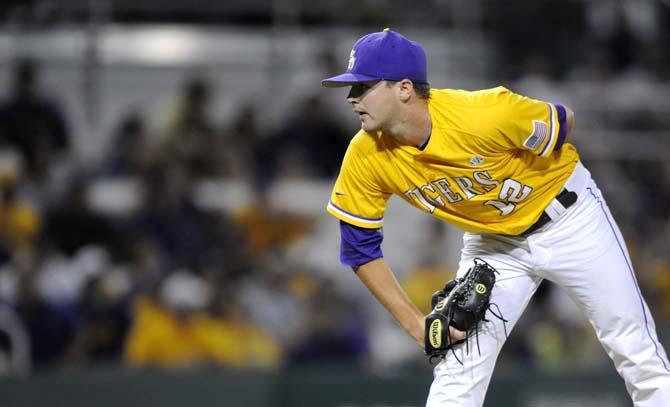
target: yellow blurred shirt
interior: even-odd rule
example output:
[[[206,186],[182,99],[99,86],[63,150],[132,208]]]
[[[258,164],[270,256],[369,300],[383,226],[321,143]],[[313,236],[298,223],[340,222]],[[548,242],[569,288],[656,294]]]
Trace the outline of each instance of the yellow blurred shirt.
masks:
[[[21,248],[31,244],[39,231],[40,225],[40,218],[38,212],[29,205],[20,203],[16,204],[12,204],[6,207],[0,204],[0,238],[4,240],[13,249]]]
[[[412,271],[403,279],[401,284],[410,299],[420,310],[425,315],[429,314],[432,310],[431,303],[432,294],[437,290],[442,288],[448,280],[455,277],[454,271],[447,267],[439,266],[433,266],[431,267],[422,267]]]
[[[555,105],[516,94],[502,87],[472,92],[460,90],[432,90],[428,105],[432,123],[431,137],[424,150],[398,143],[391,137],[380,133],[372,134],[360,130],[350,143],[327,207],[328,212],[340,220],[364,228],[382,228],[388,199],[395,194],[413,206],[469,232],[517,235],[524,231],[538,219],[543,210],[558,193],[574,169],[579,158],[575,148],[567,143],[558,151],[553,151],[559,135],[558,114]]]
[[[246,237],[250,249],[252,253],[261,253],[276,247],[285,247],[296,241],[305,235],[309,230],[312,223],[307,217],[296,214],[285,212],[279,212],[263,205],[253,205],[234,214],[233,220]]]
[[[206,362],[241,367],[272,367],[278,364],[281,356],[280,349],[275,340],[256,327],[223,320],[204,313],[193,314],[185,319],[180,319],[173,313],[165,309],[149,298],[143,297],[138,299],[135,308],[134,322],[125,344],[124,359],[127,363],[138,366],[149,365],[172,366],[177,367]]]

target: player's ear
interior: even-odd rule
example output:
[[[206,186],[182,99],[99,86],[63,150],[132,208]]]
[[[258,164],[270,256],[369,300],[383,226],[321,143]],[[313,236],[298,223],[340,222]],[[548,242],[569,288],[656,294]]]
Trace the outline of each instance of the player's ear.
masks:
[[[408,79],[403,79],[397,83],[399,96],[401,101],[404,102],[408,102],[414,93],[414,90],[412,81]]]

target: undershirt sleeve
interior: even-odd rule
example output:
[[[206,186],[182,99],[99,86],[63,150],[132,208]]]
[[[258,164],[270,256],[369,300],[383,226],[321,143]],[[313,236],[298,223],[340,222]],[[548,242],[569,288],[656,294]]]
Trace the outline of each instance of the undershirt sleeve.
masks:
[[[340,262],[345,265],[356,267],[376,259],[383,257],[381,246],[383,239],[382,228],[374,229],[364,228],[353,225],[340,220],[341,245],[340,243]]]
[[[567,120],[567,116],[566,111],[564,106],[560,104],[555,104],[556,109],[558,118],[559,126],[559,130],[558,139],[554,148],[553,151],[557,151],[560,150],[564,143],[566,138],[568,125]]]

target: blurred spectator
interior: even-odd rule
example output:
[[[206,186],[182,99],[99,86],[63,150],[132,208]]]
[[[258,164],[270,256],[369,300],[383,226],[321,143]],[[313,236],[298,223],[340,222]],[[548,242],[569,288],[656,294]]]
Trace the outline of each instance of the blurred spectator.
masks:
[[[28,178],[40,180],[47,174],[55,154],[66,150],[69,145],[68,134],[65,119],[57,102],[53,102],[41,94],[39,88],[39,67],[35,61],[30,59],[24,59],[17,62],[14,73],[14,81],[12,93],[0,106],[0,144],[16,147],[21,153],[25,159]]]
[[[261,179],[267,181],[279,176],[287,177],[332,177],[336,175],[341,163],[341,159],[348,144],[350,134],[335,121],[326,109],[320,97],[315,95],[306,97],[299,101],[295,109],[293,117],[259,148],[256,161],[259,166],[258,172]]]
[[[247,207],[241,208],[237,213],[233,214],[233,220],[248,243],[250,252],[256,254],[262,254],[274,250],[281,250],[308,234],[313,223],[309,217],[298,213],[280,209],[272,202],[269,185],[258,185],[254,192],[254,201]]]
[[[641,0],[633,3],[625,1],[597,2],[583,2],[586,12],[588,27],[591,35],[599,44],[599,48],[604,48],[608,53],[609,57],[608,64],[614,71],[619,72],[627,69],[639,62],[644,55],[656,48],[659,40],[662,44],[663,33],[662,8],[668,8],[657,1],[649,0]]]
[[[307,313],[304,327],[298,342],[291,351],[289,357],[289,364],[317,364],[321,367],[325,364],[348,364],[362,362],[369,350],[369,345],[364,322],[360,317],[360,313],[340,295],[336,291],[332,281],[327,279],[322,279],[312,293],[306,305]]]
[[[144,294],[154,292],[165,272],[169,267],[170,260],[167,253],[163,251],[157,237],[146,235],[148,234],[136,234],[131,231],[124,234],[127,243],[125,253],[127,255],[131,276],[131,286],[134,294]]]
[[[25,326],[19,315],[11,307],[4,305],[0,305],[0,376],[7,374],[15,375],[18,374],[23,375],[28,373],[31,368],[30,338]]]
[[[236,289],[232,285],[228,287],[220,287],[214,298],[213,320],[219,320],[218,327],[214,325],[212,341],[225,343],[233,339],[227,351],[231,353],[231,365],[242,367],[250,367],[269,368],[279,366],[283,358],[283,350],[280,344],[263,325],[258,325],[251,321],[247,309],[240,300]]]
[[[408,296],[412,301],[424,314],[428,314],[432,309],[430,300],[434,292],[443,288],[446,282],[455,277],[454,271],[448,267],[444,266],[436,265],[429,266],[425,265],[409,272],[402,282],[402,286],[406,291]]]
[[[304,292],[295,290],[296,286],[292,284],[292,278],[291,267],[283,263],[280,257],[267,255],[257,261],[256,269],[242,277],[239,286],[239,300],[247,308],[249,317],[254,324],[261,326],[280,343],[283,349],[291,349],[296,343],[306,319],[306,300]]]
[[[70,345],[76,334],[76,325],[77,311],[76,304],[72,302],[55,302],[49,301],[45,292],[47,288],[39,270],[32,269],[24,271],[20,276],[16,308],[17,312],[25,324],[31,340],[30,346],[33,363],[36,368],[56,365],[62,362],[66,351]]]
[[[585,37],[586,27],[584,1],[562,1],[552,0],[539,2],[527,1],[497,2],[481,2],[490,34],[490,39],[497,44],[498,63],[492,66],[492,75],[498,80],[505,78],[516,78],[524,72],[526,60],[531,53],[538,53],[539,57],[551,62],[551,73],[553,78],[570,69],[579,59],[578,49],[575,45]]]
[[[20,179],[17,171],[1,171],[0,176],[0,263],[1,264],[8,260],[15,252],[32,248],[41,225],[41,217],[37,210],[30,203],[20,200],[17,194],[17,190]]]
[[[582,44],[584,56],[580,59],[580,63],[575,65],[572,70],[566,73],[565,79],[569,81],[596,82],[605,81],[611,78],[613,74],[613,69],[608,60],[609,56],[608,52],[600,46],[595,43],[593,39],[586,39]]]
[[[659,331],[667,346],[670,339],[670,309],[670,257],[666,254],[664,258],[655,259],[651,266],[650,274],[651,282],[650,286],[652,289],[650,294],[655,303],[659,322]]]
[[[92,244],[98,244],[110,249],[114,254],[120,250],[121,240],[113,225],[108,219],[92,210],[89,205],[87,199],[88,182],[84,177],[76,176],[66,190],[64,199],[52,207],[48,208],[45,215],[43,237],[45,244],[58,250],[68,256],[72,256],[83,247]]]
[[[192,266],[198,264],[203,254],[210,249],[217,248],[219,244],[223,243],[219,237],[228,231],[218,229],[220,225],[216,218],[197,207],[194,202],[193,196],[195,179],[178,162],[168,166],[155,166],[143,176],[142,183],[144,198],[140,208],[131,220],[129,233],[135,236],[143,236],[155,239],[168,261],[179,266]]]
[[[217,301],[217,309],[223,312],[214,315],[207,313],[206,309],[215,297],[212,288],[204,279],[186,271],[179,271],[171,274],[163,281],[156,299],[143,296],[138,299],[134,308],[133,325],[126,343],[124,357],[127,363],[138,366],[153,365],[172,367],[186,367],[212,363],[241,367],[275,367],[280,361],[280,350],[275,342],[261,330],[248,323],[234,297],[220,296]]]
[[[235,117],[231,120],[231,124],[228,129],[224,132],[223,146],[220,152],[221,156],[222,175],[232,177],[241,177],[248,178],[253,177],[256,163],[254,160],[257,148],[262,144],[264,138],[258,123],[258,109],[251,103],[243,105]]]
[[[449,243],[446,237],[447,225],[443,222],[431,219],[426,223],[428,224],[427,231],[421,242],[417,245],[419,249],[417,257],[419,259],[419,264],[417,268],[406,273],[401,283],[407,294],[410,299],[426,316],[432,309],[430,300],[434,292],[441,289],[445,286],[446,282],[455,277],[455,271],[446,265],[441,257],[442,253]]]
[[[515,82],[513,87],[515,92],[518,92],[532,98],[551,101],[553,103],[563,103],[571,106],[571,95],[567,94],[559,81],[556,80],[555,67],[551,58],[541,53],[531,53],[524,57],[524,69]]]
[[[211,106],[211,85],[202,77],[192,77],[185,84],[167,124],[165,131],[165,160],[171,165],[176,164],[183,165],[196,177],[202,177],[220,175],[221,171],[221,132],[209,117]]]
[[[131,288],[131,283],[127,272],[121,269],[107,270],[102,274],[88,280],[83,290],[80,307],[81,311],[77,329],[77,334],[68,352],[68,362],[76,364],[107,363],[118,362],[121,357],[126,334],[130,324],[130,318],[128,314],[128,301]]]
[[[148,168],[157,158],[158,153],[149,143],[146,126],[144,120],[139,112],[133,111],[122,118],[112,138],[112,144],[107,155],[103,170],[103,175],[114,176],[139,176],[149,169]]]

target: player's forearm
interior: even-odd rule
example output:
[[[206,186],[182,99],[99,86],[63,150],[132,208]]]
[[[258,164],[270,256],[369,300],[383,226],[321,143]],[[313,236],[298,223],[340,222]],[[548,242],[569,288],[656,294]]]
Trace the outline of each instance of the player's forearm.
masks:
[[[408,297],[398,282],[390,268],[381,257],[358,267],[356,273],[359,278],[368,289],[389,312],[397,321],[405,331],[423,347],[424,341],[424,323],[425,317],[412,301]]]

